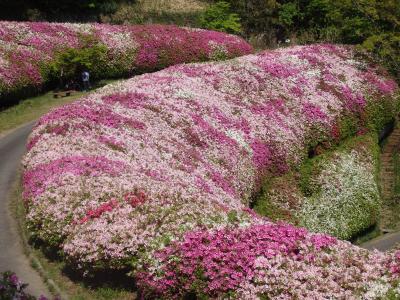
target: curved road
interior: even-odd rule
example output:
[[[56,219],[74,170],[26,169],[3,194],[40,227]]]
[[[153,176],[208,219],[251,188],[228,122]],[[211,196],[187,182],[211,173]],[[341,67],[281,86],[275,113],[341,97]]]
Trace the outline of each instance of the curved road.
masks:
[[[30,265],[29,260],[23,252],[23,248],[19,236],[16,222],[12,216],[9,207],[9,195],[12,187],[13,187],[20,164],[21,158],[25,151],[25,144],[28,136],[32,129],[34,121],[13,131],[7,135],[0,138],[0,272],[8,270],[14,271],[23,282],[29,283],[27,291],[37,297],[41,295],[50,296],[48,289],[39,275]]]
[[[395,232],[393,233],[388,233],[361,244],[360,247],[370,250],[374,250],[375,249],[381,251],[386,251],[391,250],[395,245],[400,243],[400,232]]]

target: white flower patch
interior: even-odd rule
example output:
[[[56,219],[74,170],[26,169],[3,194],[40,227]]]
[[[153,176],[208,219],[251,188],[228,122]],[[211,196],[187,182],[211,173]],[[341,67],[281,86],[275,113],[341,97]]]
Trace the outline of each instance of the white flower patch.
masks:
[[[88,23],[62,23],[62,25],[74,31],[79,32],[83,34],[90,34],[93,32],[94,28],[94,27],[92,24]]]
[[[313,179],[314,184],[320,187],[320,192],[310,198],[305,198],[301,209],[297,214],[303,226],[314,232],[324,232],[345,239],[349,238],[354,234],[361,230],[370,226],[374,222],[380,206],[380,197],[377,183],[374,177],[374,165],[372,159],[366,160],[362,153],[353,150],[349,153],[339,153],[336,158],[323,166],[323,170],[317,178]]]
[[[240,145],[247,150],[250,154],[251,156],[253,153],[253,151],[249,144],[246,141],[246,140],[241,133],[236,130],[230,129],[229,128],[226,132],[226,133],[229,137],[233,139]]]
[[[353,66],[357,68],[357,69],[364,70],[368,68],[368,66],[365,62],[361,61],[358,61],[353,59],[349,59],[347,60],[346,61],[346,62]]]
[[[222,58],[226,57],[228,54],[228,52],[225,46],[214,41],[211,41],[208,43],[211,48],[211,51],[209,55],[209,59],[214,60],[219,60]]]
[[[368,287],[367,285],[366,290],[367,292],[363,295],[363,299],[367,300],[384,299],[384,298],[392,287],[391,283],[389,282],[388,278],[384,277],[383,276],[380,280],[373,282],[369,282]]]
[[[193,91],[180,89],[176,91],[174,96],[178,98],[189,99],[193,99],[195,96],[196,95],[192,92]]]

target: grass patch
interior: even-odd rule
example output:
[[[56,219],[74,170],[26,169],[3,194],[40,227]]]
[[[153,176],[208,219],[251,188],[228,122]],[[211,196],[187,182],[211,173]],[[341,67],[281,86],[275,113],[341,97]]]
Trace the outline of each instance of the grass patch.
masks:
[[[134,280],[121,272],[109,272],[101,274],[100,273],[85,277],[69,268],[61,258],[55,254],[55,250],[51,253],[46,254],[38,247],[25,243],[24,247],[24,251],[34,257],[37,260],[32,260],[32,265],[35,269],[42,268],[45,272],[40,272],[46,282],[54,282],[62,294],[73,300],[99,299],[104,300],[118,299],[125,300],[137,298],[134,288]],[[11,210],[18,223],[20,234],[29,240],[30,234],[26,227],[25,209],[23,204],[22,193],[21,173],[20,171],[10,196],[10,204]],[[57,292],[50,286],[50,290],[56,294]],[[36,263],[39,262],[40,266]]]
[[[68,97],[58,98],[53,98],[53,92],[51,91],[42,95],[26,99],[13,106],[0,111],[0,136],[11,130],[24,124],[35,120],[53,108],[72,102],[87,94],[83,92],[77,92]],[[98,88],[117,80],[103,80],[95,85],[93,91]]]

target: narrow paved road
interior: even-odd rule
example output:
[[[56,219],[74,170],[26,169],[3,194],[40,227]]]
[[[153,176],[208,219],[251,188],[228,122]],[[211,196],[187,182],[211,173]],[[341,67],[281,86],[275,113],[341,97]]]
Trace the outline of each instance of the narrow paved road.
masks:
[[[38,274],[30,265],[28,258],[24,255],[19,236],[16,222],[12,216],[9,207],[9,194],[16,178],[17,171],[20,166],[21,158],[25,151],[25,146],[27,138],[33,127],[33,122],[19,128],[0,139],[0,271],[13,270],[22,281],[29,283],[28,291],[37,297],[43,294],[47,296],[49,295],[47,288]]]
[[[360,247],[370,250],[374,250],[374,249],[382,251],[387,251],[393,248],[396,244],[400,243],[400,232],[396,232],[394,233],[390,233],[376,238],[360,245]]]

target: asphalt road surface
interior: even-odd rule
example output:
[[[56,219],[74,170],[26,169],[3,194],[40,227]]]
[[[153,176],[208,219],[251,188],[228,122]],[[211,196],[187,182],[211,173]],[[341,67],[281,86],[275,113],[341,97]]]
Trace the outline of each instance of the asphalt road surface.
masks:
[[[374,250],[375,249],[381,251],[387,251],[392,249],[396,244],[400,243],[400,232],[395,232],[393,233],[389,233],[376,238],[366,242],[360,245],[360,247],[370,250]]]
[[[24,253],[17,227],[17,223],[12,216],[9,207],[9,195],[16,179],[17,171],[19,169],[21,158],[25,151],[25,146],[27,138],[32,129],[34,123],[32,122],[13,131],[0,139],[0,272],[8,270],[14,271],[22,281],[29,284],[27,291],[37,297],[41,295],[49,296],[48,289],[37,272],[31,267],[28,259]]]

